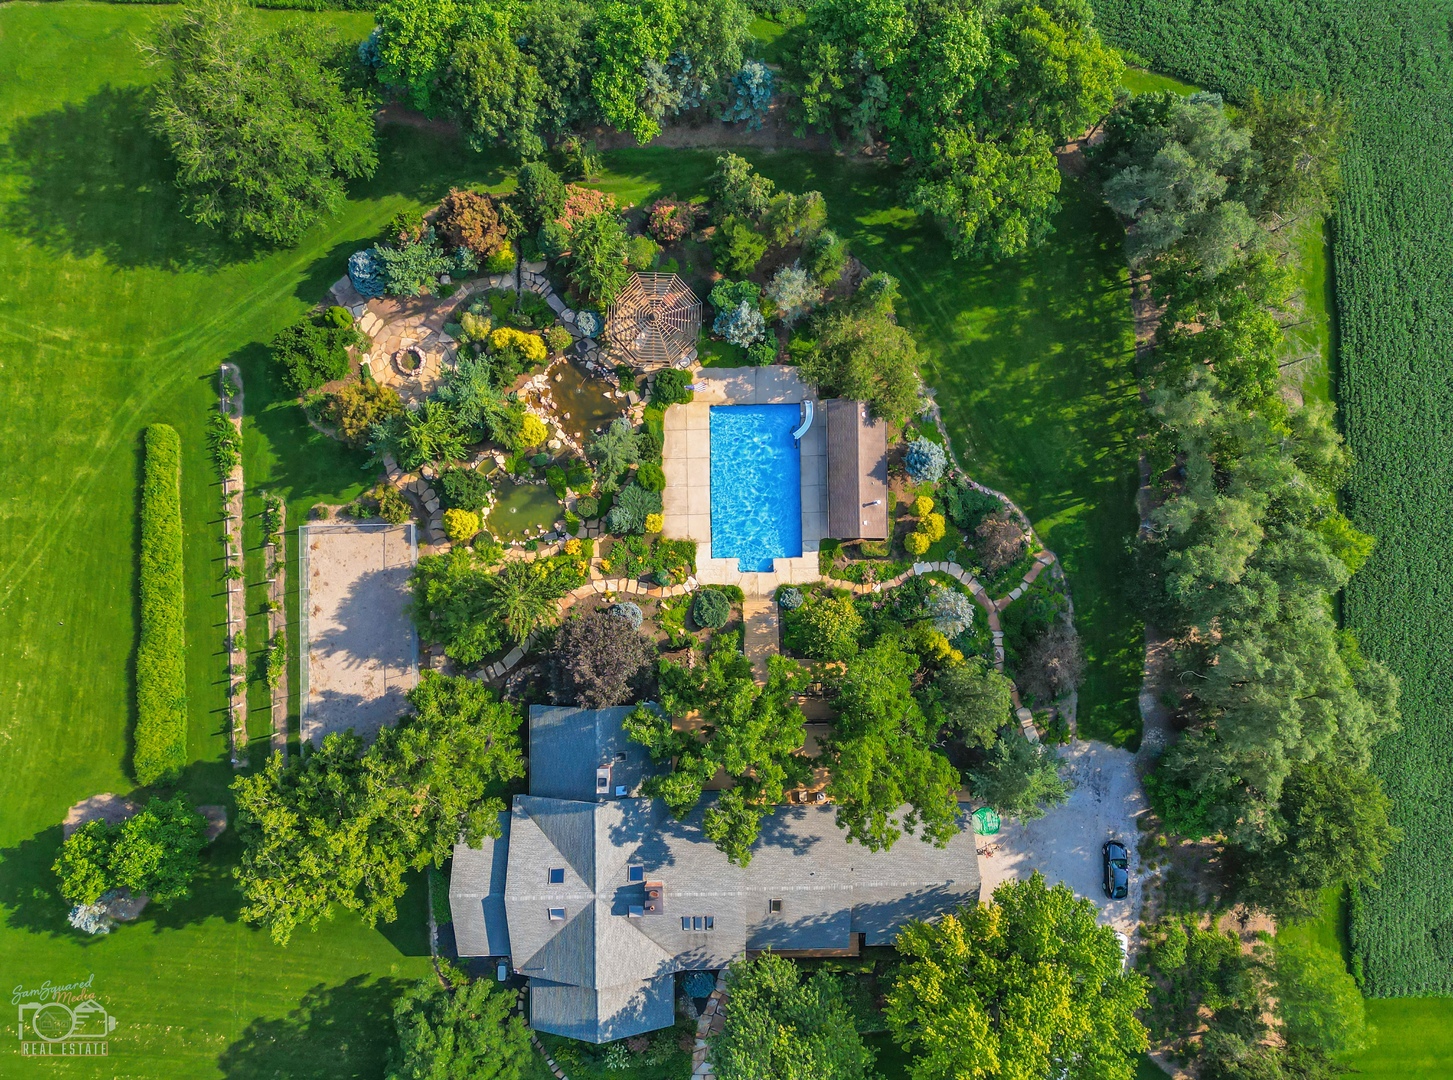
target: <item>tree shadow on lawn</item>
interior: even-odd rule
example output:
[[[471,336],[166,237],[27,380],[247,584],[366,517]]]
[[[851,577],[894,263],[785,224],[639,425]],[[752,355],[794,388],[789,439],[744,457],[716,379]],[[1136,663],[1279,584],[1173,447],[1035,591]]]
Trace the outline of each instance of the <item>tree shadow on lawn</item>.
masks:
[[[85,101],[18,121],[0,152],[0,170],[20,177],[19,194],[0,211],[3,227],[43,248],[85,258],[97,254],[121,268],[151,267],[172,270],[204,270],[255,257],[263,248],[236,243],[186,217],[175,181],[175,170],[167,146],[148,127],[146,89],[106,87]]]
[[[377,1076],[396,1039],[392,1018],[394,1003],[411,983],[390,977],[372,981],[360,974],[337,986],[316,985],[305,993],[297,1008],[281,1019],[254,1019],[237,1039],[218,1057],[218,1067],[229,1080],[273,1080],[278,1077],[325,1076],[339,1078]]]

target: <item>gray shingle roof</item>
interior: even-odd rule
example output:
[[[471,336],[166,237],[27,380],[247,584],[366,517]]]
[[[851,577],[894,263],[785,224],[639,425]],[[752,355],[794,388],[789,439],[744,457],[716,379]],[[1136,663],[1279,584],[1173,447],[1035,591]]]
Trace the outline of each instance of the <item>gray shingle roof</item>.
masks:
[[[977,901],[980,883],[973,833],[969,823],[942,850],[905,835],[888,851],[875,853],[848,841],[830,806],[784,806],[766,819],[748,867],[735,866],[705,838],[701,825],[712,794],[684,821],[675,822],[659,801],[630,797],[596,799],[595,769],[601,753],[620,753],[602,730],[614,713],[615,732],[628,709],[590,711],[538,708],[531,710],[532,795],[515,797],[509,823],[507,857],[496,843],[479,852],[457,844],[451,893],[460,955],[494,955],[477,949],[481,939],[491,947],[505,938],[489,925],[490,902],[500,898],[513,967],[532,979],[532,1021],[540,1029],[600,1043],[671,1024],[672,972],[719,969],[744,950],[850,949],[859,933],[868,945],[890,943],[901,925]],[[629,879],[634,865],[646,882],[664,882],[663,912],[643,915],[644,885]],[[712,916],[711,932],[681,920]],[[494,888],[500,863],[507,864],[501,891]],[[578,792],[578,798],[549,794],[558,791]],[[563,909],[563,917],[551,920],[550,909]]]
[[[511,816],[508,812],[499,814],[501,837],[486,841],[481,848],[471,848],[461,843],[456,845],[452,865],[449,899],[459,955],[465,956],[509,956],[511,952],[504,902],[506,874],[510,835]]]
[[[822,402],[827,448],[827,534],[833,538],[879,540],[888,537],[886,423],[870,417],[865,403],[846,399],[830,399]]]
[[[583,801],[596,801],[596,774],[599,767],[610,767],[610,799],[617,786],[624,786],[633,795],[651,770],[650,760],[643,747],[630,741],[622,731],[622,722],[635,706],[625,706],[599,710],[531,705],[529,719],[530,793],[537,796]]]

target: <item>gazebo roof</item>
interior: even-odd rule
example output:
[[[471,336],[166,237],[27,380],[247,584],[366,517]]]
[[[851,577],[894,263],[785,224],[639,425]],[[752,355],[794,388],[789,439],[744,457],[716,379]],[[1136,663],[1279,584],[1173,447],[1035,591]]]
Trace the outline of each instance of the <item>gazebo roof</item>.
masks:
[[[607,314],[606,334],[612,349],[637,366],[652,368],[672,365],[695,349],[701,324],[701,303],[689,286],[677,274],[635,273],[618,295]]]

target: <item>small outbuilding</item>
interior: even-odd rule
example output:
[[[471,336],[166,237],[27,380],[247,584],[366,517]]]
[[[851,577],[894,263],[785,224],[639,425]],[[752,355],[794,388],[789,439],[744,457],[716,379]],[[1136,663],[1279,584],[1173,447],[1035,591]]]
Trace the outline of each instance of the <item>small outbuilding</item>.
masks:
[[[887,430],[884,421],[870,417],[867,403],[844,399],[830,399],[822,402],[827,453],[827,535],[838,540],[886,540],[889,535],[887,459]]]
[[[676,274],[635,273],[607,311],[606,334],[612,354],[638,368],[650,370],[689,363],[696,356],[696,345],[701,326],[701,303],[691,288]]]

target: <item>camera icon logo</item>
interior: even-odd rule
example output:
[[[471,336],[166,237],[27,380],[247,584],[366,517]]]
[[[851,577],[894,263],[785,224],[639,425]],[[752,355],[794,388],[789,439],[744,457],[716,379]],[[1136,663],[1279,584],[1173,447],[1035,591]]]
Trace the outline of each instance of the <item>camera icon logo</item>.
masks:
[[[19,1016],[18,1036],[21,1040],[38,1039],[47,1043],[106,1039],[116,1026],[116,1021],[98,1001],[92,999],[82,1001],[73,1007],[58,1001],[21,1003],[18,1008]]]

